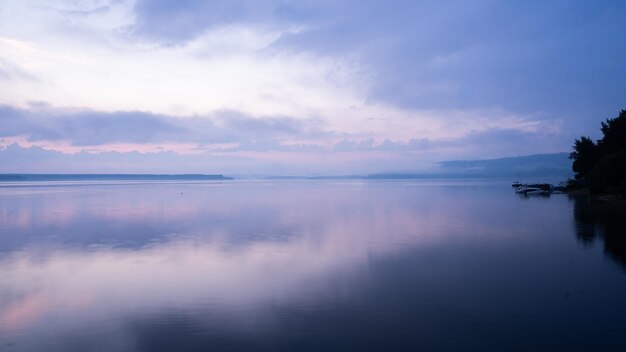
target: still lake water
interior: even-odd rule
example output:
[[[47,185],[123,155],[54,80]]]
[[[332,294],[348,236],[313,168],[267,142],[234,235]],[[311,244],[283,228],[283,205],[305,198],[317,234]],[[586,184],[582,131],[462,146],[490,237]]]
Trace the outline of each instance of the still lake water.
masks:
[[[582,196],[519,197],[505,181],[310,181],[159,182],[65,182],[0,184],[0,351],[279,351],[458,351],[465,350],[518,351],[625,351],[626,343],[626,217],[612,204]]]

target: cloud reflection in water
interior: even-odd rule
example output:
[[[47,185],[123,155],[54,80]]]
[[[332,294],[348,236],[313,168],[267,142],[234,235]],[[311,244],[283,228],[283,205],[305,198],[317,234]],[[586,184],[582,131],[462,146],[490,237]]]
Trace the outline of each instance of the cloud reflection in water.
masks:
[[[543,321],[563,328],[552,335],[559,346],[598,346],[598,341],[561,338],[579,333],[593,315],[599,327],[620,321],[619,309],[607,297],[618,296],[626,289],[599,252],[586,250],[573,241],[577,228],[572,209],[579,209],[565,197],[519,199],[508,186],[484,182],[444,181],[363,182],[359,181],[237,181],[230,183],[183,183],[173,182],[0,188],[0,234],[0,339],[13,351],[121,350],[131,351],[202,350],[245,350],[261,346],[270,350],[368,349],[436,347],[455,351],[462,344],[486,349],[507,348],[522,328],[530,335],[549,342]],[[592,312],[579,303],[574,310],[570,304],[582,299],[597,302],[608,302]]]

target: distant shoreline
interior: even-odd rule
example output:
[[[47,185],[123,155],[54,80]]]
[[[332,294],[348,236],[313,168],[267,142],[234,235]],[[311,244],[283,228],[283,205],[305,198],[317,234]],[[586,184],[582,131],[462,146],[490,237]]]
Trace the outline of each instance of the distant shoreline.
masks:
[[[0,182],[5,181],[9,181],[13,182],[20,181],[97,181],[120,180],[139,180],[143,181],[148,180],[233,180],[233,178],[217,174],[0,174]]]

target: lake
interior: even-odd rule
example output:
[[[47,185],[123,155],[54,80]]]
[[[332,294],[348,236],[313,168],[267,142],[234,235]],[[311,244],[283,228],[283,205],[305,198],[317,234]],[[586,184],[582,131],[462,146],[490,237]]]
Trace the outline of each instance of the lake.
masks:
[[[626,340],[626,222],[619,206],[599,199],[563,194],[527,197],[516,195],[508,182],[495,180],[414,180],[392,181],[336,180],[237,180],[233,181],[141,181],[0,183],[0,351],[417,351],[453,351],[476,350],[505,351],[624,351]]]

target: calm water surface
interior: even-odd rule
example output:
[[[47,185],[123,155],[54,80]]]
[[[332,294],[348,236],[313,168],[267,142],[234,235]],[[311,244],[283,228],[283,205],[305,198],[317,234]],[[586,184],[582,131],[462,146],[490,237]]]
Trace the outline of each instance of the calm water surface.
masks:
[[[0,184],[0,351],[335,351],[463,351],[470,350],[515,351],[625,351],[626,342],[626,218],[617,205],[581,196],[518,197],[506,182],[476,181],[236,181],[228,182],[157,182]]]

